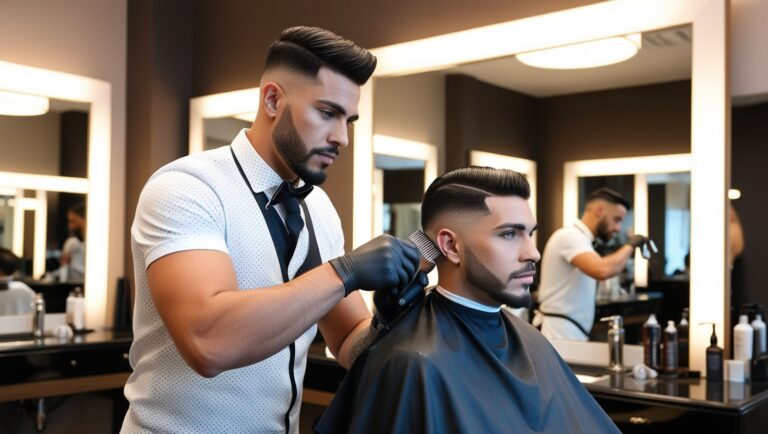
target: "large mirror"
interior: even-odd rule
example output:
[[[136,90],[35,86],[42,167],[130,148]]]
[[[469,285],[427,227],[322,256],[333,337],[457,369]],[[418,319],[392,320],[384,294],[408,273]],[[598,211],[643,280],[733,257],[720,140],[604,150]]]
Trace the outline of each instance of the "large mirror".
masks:
[[[593,159],[690,152],[690,243],[690,290],[691,322],[714,321],[728,348],[726,295],[727,289],[725,250],[726,192],[728,164],[726,66],[725,44],[726,4],[719,0],[700,0],[672,6],[662,1],[614,1],[386,47],[374,50],[380,61],[374,80],[364,88],[361,104],[361,120],[355,128],[355,177],[372,179],[372,143],[379,121],[376,105],[377,87],[386,80],[420,74],[453,74],[446,78],[448,88],[465,77],[521,94],[523,103],[548,112],[539,131],[546,136],[544,149],[554,141],[571,141],[559,156],[530,150],[541,170],[538,177],[539,221],[552,231],[567,221],[559,217],[563,212],[563,163],[577,157]],[[608,67],[574,71],[537,70],[528,74],[512,55],[536,50],[634,33],[642,34],[642,49],[634,59]],[[683,123],[677,127],[688,133],[684,147],[662,143],[642,147],[631,137],[612,144],[610,133],[628,125],[636,128],[636,119],[621,119],[620,114],[628,111],[636,114],[669,108],[652,97],[667,93],[667,100],[682,101]],[[370,238],[372,215],[357,206],[353,233],[355,246]],[[446,146],[446,169],[468,163],[465,150],[485,150],[481,139],[457,149]],[[480,126],[468,130],[478,135],[493,127],[492,121],[514,123],[514,118],[496,119],[493,110],[477,105],[472,108]],[[691,368],[701,370],[704,364],[705,332],[691,330]],[[581,109],[582,120],[597,112],[601,117],[580,137],[567,137],[579,127],[578,118],[566,112]],[[357,182],[354,193],[355,204],[368,202],[371,183]],[[580,107],[578,95],[594,96],[598,91],[611,100]],[[641,139],[657,125],[652,124],[632,132]],[[447,108],[437,107],[433,111],[451,113],[450,100]],[[718,228],[712,244],[702,241],[712,238],[712,228]],[[534,122],[529,116],[521,115],[522,119]],[[619,108],[607,113],[605,107]],[[521,145],[510,143],[510,150]],[[514,156],[531,157],[503,151]],[[448,134],[446,143],[455,137]]]
[[[83,287],[86,298],[86,328],[99,329],[107,324],[107,262],[109,255],[110,144],[111,88],[109,84],[98,80],[0,61],[0,99],[4,104],[11,100],[27,100],[32,97],[43,104],[35,116],[0,115],[0,143],[4,152],[0,164],[0,244],[22,258],[22,269],[16,277],[47,297],[49,311],[63,311],[67,292],[76,286]]]
[[[439,172],[469,163],[471,151],[485,151],[535,162],[538,220],[550,232],[563,224],[564,161],[690,152],[690,183],[691,243],[690,286],[691,322],[714,321],[728,348],[726,324],[725,193],[728,165],[726,63],[726,6],[723,0],[693,0],[673,6],[662,0],[617,0],[520,20],[374,49],[379,62],[374,77],[362,90],[354,136],[352,202],[354,210],[351,246],[358,246],[371,238],[380,226],[374,224],[380,211],[370,203],[374,195],[377,158],[376,135],[434,145],[436,149]],[[660,141],[650,148],[639,148],[644,132],[653,131],[654,125],[644,125],[625,140],[608,142],[611,132],[620,131],[627,121],[610,117],[612,112],[598,102],[579,114],[588,118],[597,105],[607,117],[598,119],[599,126],[578,137],[569,133],[582,124],[568,114],[580,111],[568,96],[615,92],[611,107],[629,105],[630,95],[636,103],[629,107],[639,114],[656,112],[662,119],[670,105],[661,105],[653,97],[665,93],[676,102],[673,118],[683,117],[678,128],[685,132],[684,149]],[[633,60],[608,67],[576,71],[527,70],[513,56],[519,53],[640,32],[643,48]],[[190,153],[205,149],[204,119],[225,117],[257,110],[258,88],[192,98],[190,112]],[[516,94],[516,102],[505,110],[492,110],[476,97],[492,87]],[[705,331],[691,330],[691,368],[703,370],[703,354],[709,338]],[[553,141],[567,142],[559,156],[537,149],[542,138],[535,133],[545,132],[547,144]],[[502,138],[492,132],[498,124],[508,127]],[[415,102],[397,104],[397,100],[410,101],[403,93],[416,96]],[[459,121],[462,117],[473,120],[472,129]],[[387,112],[382,99],[395,102]],[[540,110],[549,110],[550,117],[542,120]]]
[[[590,340],[605,341],[607,325],[599,322],[600,318],[612,315],[623,315],[627,343],[640,345],[643,323],[652,312],[663,323],[669,320],[679,322],[685,308],[690,307],[688,266],[690,257],[690,180],[691,154],[669,154],[654,156],[574,161],[565,163],[564,186],[563,221],[572,222],[579,218],[584,209],[586,197],[598,188],[607,187],[621,194],[632,205],[623,221],[621,231],[609,242],[598,241],[596,251],[603,256],[621,246],[633,233],[648,235],[654,241],[658,251],[646,260],[638,250],[622,273],[608,281],[600,282],[597,289],[595,321],[590,334]]]

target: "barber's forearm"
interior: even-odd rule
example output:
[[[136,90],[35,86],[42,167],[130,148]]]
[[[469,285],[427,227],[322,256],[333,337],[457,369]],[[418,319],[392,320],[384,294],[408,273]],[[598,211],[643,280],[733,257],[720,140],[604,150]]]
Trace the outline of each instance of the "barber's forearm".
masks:
[[[240,291],[223,291],[211,297],[206,306],[199,306],[198,313],[187,317],[183,326],[175,330],[186,330],[182,336],[174,336],[177,345],[190,366],[203,376],[214,376],[224,371],[253,364],[272,356],[293,342],[321,318],[341,300],[344,294],[343,285],[332,267],[325,264],[285,284],[271,287]],[[194,306],[187,307],[194,311]]]
[[[359,323],[351,333],[345,339],[339,349],[339,353],[337,357],[338,363],[347,369],[349,369],[361,352],[367,348],[377,335],[377,331],[371,327],[371,318],[367,318]]]
[[[634,252],[634,248],[628,245],[624,245],[619,249],[608,256],[604,257],[605,273],[601,280],[603,280],[617,275],[623,271],[628,260]]]

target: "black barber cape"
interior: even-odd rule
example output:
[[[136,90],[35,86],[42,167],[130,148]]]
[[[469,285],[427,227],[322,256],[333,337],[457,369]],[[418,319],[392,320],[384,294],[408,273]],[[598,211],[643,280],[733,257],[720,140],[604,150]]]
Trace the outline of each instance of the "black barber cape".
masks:
[[[452,302],[434,290],[422,302],[404,315],[390,331],[361,354],[348,373],[332,402],[314,427],[319,434],[356,433],[438,434],[461,433],[620,433],[615,425],[586,390],[547,340],[533,327],[503,310],[498,313],[481,312]]]

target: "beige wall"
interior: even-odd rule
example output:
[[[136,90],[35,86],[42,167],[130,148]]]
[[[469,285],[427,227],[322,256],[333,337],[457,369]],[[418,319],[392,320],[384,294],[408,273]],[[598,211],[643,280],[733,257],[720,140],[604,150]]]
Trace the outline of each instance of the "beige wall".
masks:
[[[748,96],[761,95],[768,97],[768,57],[766,53],[768,37],[768,0],[731,0],[731,74],[732,96],[739,98],[744,98]]]
[[[0,60],[84,76],[109,82],[112,86],[112,116],[111,187],[108,282],[110,282],[108,301],[113,299],[114,284],[118,276],[123,276],[125,183],[125,161],[126,66],[127,0],[1,0],[0,5]],[[106,318],[111,322],[111,311]]]
[[[374,117],[374,133],[435,145],[438,149],[438,172],[442,173],[444,167],[445,151],[445,77],[439,73],[426,73],[415,75],[380,79],[375,82]]]
[[[50,175],[60,175],[59,149],[60,115],[56,112],[49,112],[44,115],[30,117],[0,116],[0,171],[4,171]]]

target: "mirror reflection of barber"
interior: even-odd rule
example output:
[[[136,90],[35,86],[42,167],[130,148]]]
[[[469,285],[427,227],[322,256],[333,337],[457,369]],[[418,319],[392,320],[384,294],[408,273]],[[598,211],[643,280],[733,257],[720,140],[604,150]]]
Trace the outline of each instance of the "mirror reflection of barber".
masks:
[[[532,323],[549,339],[587,340],[594,321],[597,282],[619,275],[624,269],[635,248],[644,246],[648,240],[644,235],[634,235],[620,248],[605,256],[598,255],[593,245],[597,238],[608,243],[620,230],[630,206],[629,202],[618,193],[608,188],[601,188],[588,195],[582,216],[575,224],[558,229],[550,238],[545,247],[541,264],[541,277],[538,295],[539,308]]]
[[[85,259],[85,247],[84,238],[86,226],[85,213],[85,206],[82,204],[75,204],[68,209],[67,218],[67,224],[70,235],[63,244],[61,260],[61,267],[59,270],[59,280],[63,282],[82,282],[84,277]]]

